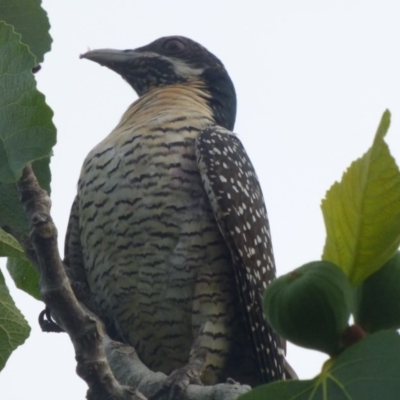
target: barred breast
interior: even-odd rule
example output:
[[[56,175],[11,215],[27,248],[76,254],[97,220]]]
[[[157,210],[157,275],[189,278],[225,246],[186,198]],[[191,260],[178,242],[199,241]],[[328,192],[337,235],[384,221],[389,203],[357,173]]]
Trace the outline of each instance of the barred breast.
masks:
[[[203,376],[206,384],[216,382],[225,366],[233,341],[243,336],[244,332],[237,325],[238,302],[229,252],[219,230],[201,181],[194,151],[194,140],[201,130],[214,124],[211,112],[205,100],[203,92],[193,87],[175,85],[168,88],[156,89],[142,97],[129,108],[114,131],[90,152],[83,165],[78,190],[80,238],[88,283],[98,309],[112,323],[120,338],[133,345],[144,363],[150,368],[167,373],[182,366],[201,349],[207,349],[207,362]]]

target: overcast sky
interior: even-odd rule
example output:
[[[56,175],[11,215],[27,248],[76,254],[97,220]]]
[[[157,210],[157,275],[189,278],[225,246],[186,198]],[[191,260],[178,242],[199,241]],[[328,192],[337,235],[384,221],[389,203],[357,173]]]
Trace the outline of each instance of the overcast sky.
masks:
[[[354,159],[362,155],[370,146],[381,115],[387,107],[393,112],[393,122],[387,138],[395,157],[400,160],[400,3],[396,0],[338,0],[334,1],[308,0],[266,1],[204,0],[200,1],[75,0],[64,1],[44,0],[42,5],[48,11],[52,28],[53,46],[37,76],[39,88],[46,95],[48,103],[54,111],[54,121],[58,129],[58,141],[52,161],[53,217],[58,227],[61,248],[82,162],[88,151],[111,131],[127,107],[137,97],[132,90],[118,75],[94,63],[79,59],[79,54],[90,48],[136,48],[162,36],[177,34],[192,38],[205,46],[222,60],[235,84],[238,97],[238,112],[235,130],[246,147],[260,178],[269,215],[278,274],[283,274],[303,264],[320,258],[325,238],[320,202],[326,191]],[[13,287],[9,279],[12,295],[32,327],[31,337],[12,355],[0,377],[0,397],[5,400],[62,400],[85,399],[86,385],[75,374],[75,362],[72,347],[66,334],[41,334],[36,317],[44,306]],[[309,378],[318,373],[325,358],[322,354],[289,346],[287,358],[302,378]]]

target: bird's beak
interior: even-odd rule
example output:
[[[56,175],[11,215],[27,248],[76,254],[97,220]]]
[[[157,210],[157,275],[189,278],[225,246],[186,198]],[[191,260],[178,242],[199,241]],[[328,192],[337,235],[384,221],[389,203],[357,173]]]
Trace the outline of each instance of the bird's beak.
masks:
[[[113,66],[120,65],[133,60],[143,55],[132,50],[125,50],[103,49],[99,49],[97,50],[92,50],[80,55],[80,59],[81,58],[87,59],[96,62],[102,66],[106,66],[112,69]]]

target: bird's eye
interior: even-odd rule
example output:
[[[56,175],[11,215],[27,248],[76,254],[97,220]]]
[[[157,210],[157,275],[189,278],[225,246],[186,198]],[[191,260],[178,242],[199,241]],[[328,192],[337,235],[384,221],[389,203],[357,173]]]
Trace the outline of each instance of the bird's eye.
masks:
[[[166,41],[165,41],[162,46],[163,50],[171,54],[175,54],[183,51],[186,49],[186,45],[181,40],[175,39],[170,39]]]

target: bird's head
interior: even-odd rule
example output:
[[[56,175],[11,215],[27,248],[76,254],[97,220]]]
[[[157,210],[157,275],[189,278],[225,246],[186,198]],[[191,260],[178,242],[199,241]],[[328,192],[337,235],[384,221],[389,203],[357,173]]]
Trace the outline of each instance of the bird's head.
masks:
[[[90,51],[82,55],[81,58],[89,59],[109,68],[119,74],[129,83],[139,96],[143,96],[154,88],[165,87],[176,84],[199,84],[199,87],[207,93],[207,100],[213,112],[216,123],[232,131],[236,114],[236,96],[233,84],[225,68],[219,59],[198,43],[190,39],[179,36],[170,36],[161,38],[145,46],[132,50],[123,50],[103,49]]]

